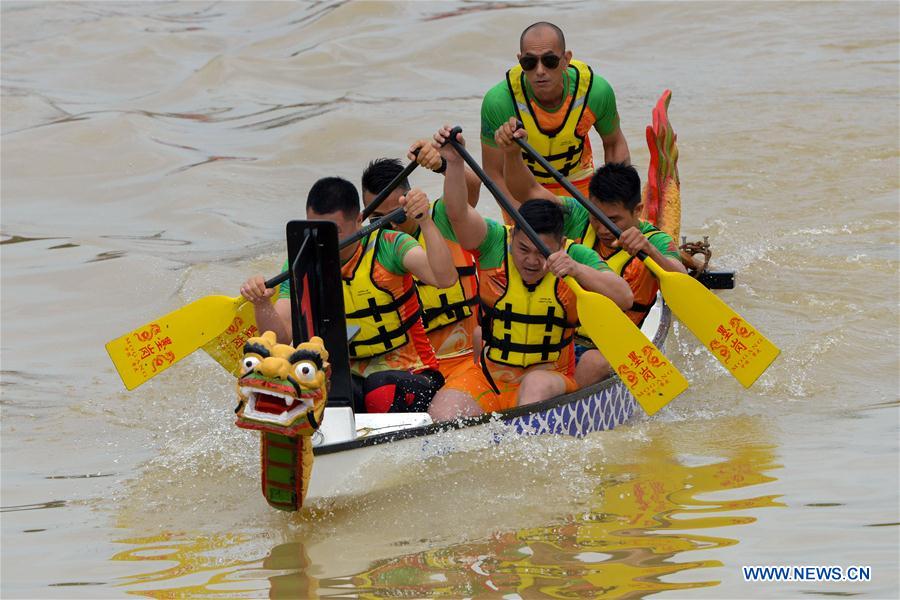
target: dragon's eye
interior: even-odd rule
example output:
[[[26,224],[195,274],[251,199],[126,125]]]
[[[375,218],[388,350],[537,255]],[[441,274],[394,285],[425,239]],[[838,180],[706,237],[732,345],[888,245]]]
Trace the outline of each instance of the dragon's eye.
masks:
[[[294,370],[299,382],[304,383],[313,383],[316,381],[317,371],[315,364],[309,361],[301,361],[294,366]]]
[[[242,369],[245,374],[253,370],[261,362],[259,358],[254,356],[245,356],[242,360]]]

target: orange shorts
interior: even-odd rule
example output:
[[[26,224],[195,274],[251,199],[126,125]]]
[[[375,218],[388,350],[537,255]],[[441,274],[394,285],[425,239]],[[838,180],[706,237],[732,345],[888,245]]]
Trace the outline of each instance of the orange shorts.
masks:
[[[444,377],[445,381],[449,381],[459,373],[464,373],[468,371],[469,366],[473,366],[473,354],[470,352],[463,355],[439,359],[439,370]]]
[[[501,393],[495,392],[481,368],[469,360],[468,365],[455,371],[452,377],[446,379],[444,388],[462,392],[471,395],[485,413],[502,411],[517,406],[517,400],[518,392],[522,379],[529,371],[523,369],[522,376],[512,381],[494,381]],[[565,388],[565,393],[571,393],[578,389],[578,385],[573,378],[553,370],[544,371],[557,376],[563,380]]]

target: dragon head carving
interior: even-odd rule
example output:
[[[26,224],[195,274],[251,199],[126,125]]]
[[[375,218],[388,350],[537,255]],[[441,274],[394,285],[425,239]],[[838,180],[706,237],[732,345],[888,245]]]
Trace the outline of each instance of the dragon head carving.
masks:
[[[237,383],[239,402],[235,411],[237,415],[236,425],[241,428],[252,429],[289,436],[310,436],[319,428],[327,399],[327,384],[329,373],[328,353],[321,338],[315,337],[294,347],[277,343],[275,333],[267,330],[262,336],[249,338],[246,342],[241,360],[241,373]]]

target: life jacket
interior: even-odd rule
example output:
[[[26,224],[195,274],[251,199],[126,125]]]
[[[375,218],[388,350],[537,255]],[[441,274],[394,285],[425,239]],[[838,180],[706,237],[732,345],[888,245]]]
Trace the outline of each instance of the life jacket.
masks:
[[[463,250],[458,243],[446,240],[459,276],[458,282],[447,288],[438,288],[424,283],[417,279],[415,281],[422,309],[422,322],[427,333],[469,317],[473,314],[473,308],[478,302],[478,287],[475,262],[470,252]],[[423,236],[420,230],[416,238],[422,247],[427,247]]]
[[[350,277],[343,277],[343,295],[347,324],[360,327],[360,331],[349,345],[350,359],[358,359],[372,357],[387,353],[410,342],[408,331],[419,320],[421,311],[417,309],[407,319],[403,320],[400,309],[405,303],[415,296],[415,286],[411,277],[407,277],[408,285],[399,297],[395,297],[389,292],[378,287],[374,280],[373,273],[376,251],[382,234],[380,230],[377,234],[368,236],[361,241],[362,252]]]
[[[593,82],[593,74],[591,68],[581,61],[571,60],[569,65],[575,67],[575,91],[561,126],[553,130],[545,130],[540,125],[531,102],[525,94],[525,74],[521,66],[517,65],[508,71],[506,75],[507,84],[513,99],[517,118],[523,123],[528,134],[528,142],[564,176],[568,178],[572,175],[581,175],[578,171],[581,163],[584,146],[584,135],[577,135],[576,128],[587,106],[587,98]],[[556,180],[533,159],[528,154],[523,152],[523,158],[538,182],[542,184],[555,184]]]
[[[577,320],[567,312],[559,294],[560,290],[566,284],[551,273],[547,273],[534,287],[526,285],[515,267],[509,249],[510,233],[507,227],[507,254],[502,267],[505,271],[507,284],[503,294],[493,302],[482,297],[482,324],[486,355],[493,362],[526,368],[534,364],[555,362],[559,358],[561,350],[571,343]]]
[[[630,255],[625,249],[620,249],[608,258],[603,259],[614,273],[622,277],[628,267],[637,257]],[[630,308],[624,311],[630,318],[633,314],[640,316],[638,325],[639,327],[655,303],[655,299],[649,304],[634,302]],[[589,223],[580,243],[593,249],[597,241],[596,233],[593,227]],[[579,344],[593,346],[588,334],[583,326],[579,326],[576,332],[576,337]],[[665,232],[654,227],[643,234],[649,240],[655,236]],[[566,248],[574,242],[568,240]]]

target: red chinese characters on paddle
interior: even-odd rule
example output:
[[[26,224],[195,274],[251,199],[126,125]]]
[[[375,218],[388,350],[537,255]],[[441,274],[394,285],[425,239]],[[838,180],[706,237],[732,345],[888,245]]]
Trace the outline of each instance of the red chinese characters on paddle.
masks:
[[[148,373],[155,373],[163,367],[170,365],[176,360],[176,356],[172,350],[168,348],[173,343],[171,337],[163,334],[159,324],[151,323],[146,328],[132,334],[125,342],[125,350],[131,362],[131,366],[134,372],[146,377]]]
[[[248,323],[240,316],[236,316],[225,332],[213,339],[209,344],[203,347],[217,360],[223,360],[227,363],[238,364],[243,354],[243,347],[248,339],[259,335],[258,329],[254,323]]]
[[[733,317],[726,323],[719,324],[716,329],[716,336],[708,344],[709,350],[722,359],[727,368],[734,372],[747,367],[760,352],[760,346],[764,343],[764,339],[757,335],[755,331],[739,318]]]
[[[675,369],[655,347],[649,344],[641,349],[640,355],[634,350],[627,355],[628,361],[617,366],[616,372],[622,380],[627,382],[634,392],[651,396],[662,394],[661,390],[669,383]]]

